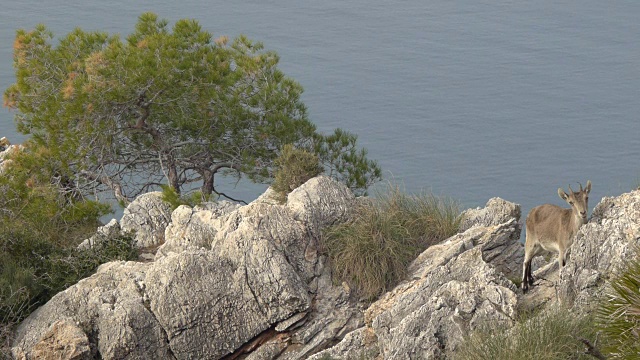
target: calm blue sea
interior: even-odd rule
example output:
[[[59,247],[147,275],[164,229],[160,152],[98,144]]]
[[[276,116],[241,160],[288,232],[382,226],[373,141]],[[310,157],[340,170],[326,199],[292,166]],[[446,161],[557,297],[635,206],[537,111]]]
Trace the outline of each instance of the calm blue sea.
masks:
[[[525,212],[534,206],[546,202],[561,204],[556,188],[593,180],[592,207],[604,196],[620,195],[640,183],[640,1],[517,1],[383,0],[319,1],[174,1],[161,4],[156,1],[40,1],[5,2],[0,13],[0,88],[4,89],[14,81],[12,66],[12,45],[16,28],[31,28],[42,22],[60,36],[76,27],[119,33],[124,37],[131,32],[139,14],[150,10],[171,21],[193,17],[216,36],[245,34],[281,54],[281,68],[305,87],[304,99],[312,119],[324,132],[340,126],[359,135],[359,140],[380,163],[387,178],[404,184],[406,191],[418,192],[424,189],[459,199],[467,207],[481,206],[494,195],[522,204]],[[14,130],[12,112],[0,108],[0,134],[17,143],[24,138]],[[217,184],[233,195],[251,200],[264,188],[224,182]]]

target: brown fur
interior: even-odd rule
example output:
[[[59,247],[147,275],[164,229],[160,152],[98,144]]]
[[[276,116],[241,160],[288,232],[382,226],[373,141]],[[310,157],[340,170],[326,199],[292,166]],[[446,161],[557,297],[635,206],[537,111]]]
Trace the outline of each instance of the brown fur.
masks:
[[[546,204],[535,207],[530,212],[526,220],[525,258],[523,264],[523,272],[522,287],[524,293],[529,287],[533,285],[533,278],[531,272],[531,260],[544,251],[557,253],[559,266],[561,268],[565,265],[567,249],[571,246],[575,235],[580,227],[587,222],[588,204],[588,195],[591,189],[591,184],[589,180],[585,189],[580,186],[580,191],[574,192],[569,186],[570,194],[565,193],[562,188],[558,189],[558,195],[570,205],[570,209],[562,208],[556,205]]]

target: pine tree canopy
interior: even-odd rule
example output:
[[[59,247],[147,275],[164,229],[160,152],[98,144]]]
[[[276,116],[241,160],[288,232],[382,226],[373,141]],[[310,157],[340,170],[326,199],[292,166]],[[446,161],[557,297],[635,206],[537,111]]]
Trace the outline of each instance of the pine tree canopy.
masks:
[[[340,129],[329,135],[320,134],[308,117],[306,108],[301,99],[302,87],[278,69],[278,55],[242,35],[232,40],[224,36],[215,38],[194,20],[178,20],[173,27],[152,13],[143,13],[133,32],[125,39],[102,32],[86,32],[78,28],[59,40],[57,46],[52,45],[54,35],[41,24],[31,31],[18,30],[14,44],[14,65],[17,81],[4,92],[4,106],[17,110],[15,118],[19,132],[30,135],[28,150],[43,147],[56,160],[57,172],[82,193],[109,190],[120,200],[127,200],[166,183],[176,191],[200,185],[203,194],[215,193],[214,178],[217,174],[246,178],[259,183],[268,183],[273,180],[274,162],[286,144],[305,149],[318,155],[328,174],[342,180],[357,193],[364,193],[369,185],[381,178],[381,172],[376,162],[367,159],[366,151],[356,147],[356,136]]]

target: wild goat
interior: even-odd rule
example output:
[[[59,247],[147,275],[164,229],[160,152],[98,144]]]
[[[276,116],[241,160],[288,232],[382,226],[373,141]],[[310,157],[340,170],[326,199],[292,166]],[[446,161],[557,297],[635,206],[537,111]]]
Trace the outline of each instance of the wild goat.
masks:
[[[522,289],[525,293],[533,283],[533,277],[531,271],[531,260],[543,251],[558,252],[558,262],[560,270],[565,264],[567,250],[571,245],[575,235],[580,227],[587,222],[588,202],[588,195],[591,189],[591,181],[589,180],[584,190],[580,184],[580,191],[574,192],[569,185],[570,195],[561,188],[558,189],[558,195],[570,205],[571,209],[562,208],[551,204],[540,205],[532,209],[526,219],[526,230],[525,253],[523,268]]]

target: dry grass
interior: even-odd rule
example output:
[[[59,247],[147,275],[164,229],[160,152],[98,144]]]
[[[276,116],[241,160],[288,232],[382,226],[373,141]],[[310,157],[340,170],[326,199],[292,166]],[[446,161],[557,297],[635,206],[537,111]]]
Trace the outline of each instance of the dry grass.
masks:
[[[449,358],[457,360],[492,359],[497,360],[523,360],[536,359],[549,360],[582,359],[595,359],[591,355],[585,354],[585,347],[581,339],[585,339],[593,343],[596,335],[592,317],[575,315],[564,309],[557,308],[547,311],[535,316],[529,316],[522,319],[511,329],[495,327],[473,332],[466,340]]]
[[[390,185],[387,190],[369,201],[363,201],[355,211],[355,215],[350,222],[336,226],[325,232],[324,247],[329,256],[335,279],[345,281],[363,297],[372,299],[394,286],[404,277],[409,263],[428,247],[456,233],[459,227],[459,206],[455,201],[425,193],[418,195],[408,195],[400,191],[398,187]]]

